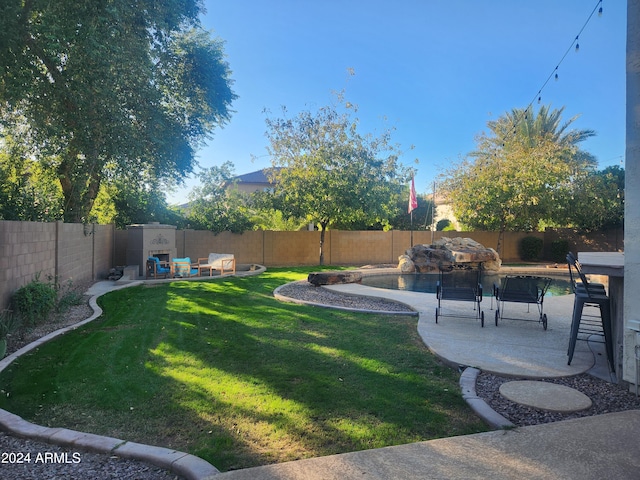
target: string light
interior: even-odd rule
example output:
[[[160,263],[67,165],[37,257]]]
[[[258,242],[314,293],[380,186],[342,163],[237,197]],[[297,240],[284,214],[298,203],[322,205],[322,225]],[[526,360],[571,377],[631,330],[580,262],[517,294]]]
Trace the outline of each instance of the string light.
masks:
[[[603,8],[602,6],[603,0],[598,0],[594,8],[571,44],[565,52],[561,59],[538,91],[536,95],[530,102],[525,110],[524,118],[527,119],[526,113],[533,104],[537,97],[537,103],[540,104],[542,99],[542,92],[552,77],[558,82],[559,78],[558,69],[570,51],[575,48],[575,52],[579,52],[579,37],[582,33],[592,18],[596,11],[598,12],[598,16],[601,17],[603,12]],[[517,125],[521,119],[515,118],[513,126],[513,131],[515,135]],[[502,139],[506,141],[506,137]]]

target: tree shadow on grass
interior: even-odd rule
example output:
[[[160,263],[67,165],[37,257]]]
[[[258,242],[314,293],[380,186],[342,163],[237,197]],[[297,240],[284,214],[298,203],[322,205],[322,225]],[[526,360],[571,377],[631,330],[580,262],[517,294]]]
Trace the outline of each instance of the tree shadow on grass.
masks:
[[[73,423],[99,433],[191,452],[225,470],[485,430],[461,399],[453,372],[438,363],[417,338],[414,318],[341,312],[278,302],[270,294],[278,280],[261,282],[255,279],[230,279],[223,282],[179,282],[152,289],[138,288],[115,292],[104,298],[105,318],[43,348],[38,359],[24,361],[25,369],[38,368],[29,385],[20,384],[20,366],[7,378],[13,395],[6,407],[12,411],[25,400],[31,406],[20,410],[29,418]],[[60,404],[74,406],[62,416]]]

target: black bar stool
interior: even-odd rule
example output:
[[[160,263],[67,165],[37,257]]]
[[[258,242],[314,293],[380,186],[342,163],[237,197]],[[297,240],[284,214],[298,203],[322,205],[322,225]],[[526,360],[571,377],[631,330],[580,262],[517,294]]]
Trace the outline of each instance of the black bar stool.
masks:
[[[587,287],[594,293],[606,295],[605,287],[602,283],[588,282],[582,270],[580,264],[572,252],[569,252],[566,257],[569,269],[570,280],[574,293],[579,292],[584,293]],[[577,272],[575,277],[573,273],[574,268]],[[580,282],[577,281],[576,276],[580,277]]]
[[[589,335],[598,335],[603,336],[610,369],[615,373],[613,354],[612,335],[611,312],[610,300],[603,285],[596,283],[590,283],[582,271],[579,264],[573,255],[569,252],[567,259],[570,274],[575,296],[568,351],[568,366],[571,363],[574,353],[577,340],[587,340]],[[597,316],[584,314],[584,306],[599,308],[599,321]],[[582,283],[574,282],[572,269],[575,269]],[[587,338],[579,338],[579,334],[587,335]]]

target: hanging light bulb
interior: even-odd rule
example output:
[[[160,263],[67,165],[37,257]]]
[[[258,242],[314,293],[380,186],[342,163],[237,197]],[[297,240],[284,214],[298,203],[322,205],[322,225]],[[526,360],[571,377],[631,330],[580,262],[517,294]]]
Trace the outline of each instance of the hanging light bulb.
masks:
[[[598,16],[601,17],[603,12],[602,1],[600,1],[600,6],[598,12]]]
[[[559,78],[558,71],[557,73],[558,69],[558,66],[556,66],[555,71],[555,80],[557,81]]]
[[[579,52],[579,48],[580,48],[578,41],[579,39],[577,35],[575,41],[576,41],[575,50],[576,53]]]
[[[539,96],[538,99],[538,104],[542,103],[541,102],[541,96]]]

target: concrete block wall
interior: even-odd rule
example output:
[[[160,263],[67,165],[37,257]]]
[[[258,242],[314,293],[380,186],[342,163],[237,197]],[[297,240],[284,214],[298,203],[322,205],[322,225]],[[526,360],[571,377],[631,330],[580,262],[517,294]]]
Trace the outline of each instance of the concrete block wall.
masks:
[[[232,253],[236,256],[237,262],[245,264],[254,263],[271,266],[317,265],[319,261],[319,250],[320,232],[314,231],[277,232],[273,231],[251,231],[240,234],[225,232],[216,235],[209,231],[179,230],[176,234],[176,243],[179,256],[188,256],[195,260],[201,257],[207,257],[209,253]],[[325,265],[356,265],[397,263],[398,259],[411,245],[411,231],[348,231],[330,230],[326,232],[324,248]],[[443,237],[469,237],[490,248],[497,248],[498,232],[436,232],[424,231],[413,231],[413,244],[428,244]],[[530,233],[506,232],[503,241],[503,260],[508,262],[519,261],[519,241],[526,236],[533,235],[543,238],[545,234],[541,232]]]
[[[71,280],[74,285],[84,285],[107,276],[110,268],[114,265],[114,228],[110,225],[96,225],[66,224],[62,222],[45,223],[35,222],[0,221],[0,309],[8,308],[12,294],[19,288],[33,280],[37,276],[44,281],[56,278],[62,285]]]
[[[568,241],[570,251],[576,252],[581,251],[620,251],[624,249],[624,232],[622,228],[614,229],[604,232],[592,232],[587,234],[571,229],[552,229],[550,228],[545,230],[545,256],[550,259],[551,253],[551,248],[554,241],[559,240],[564,240]]]
[[[329,252],[330,263],[338,265],[349,264],[375,264],[390,263],[393,256],[393,239],[395,232],[371,231],[328,231],[327,235],[331,237]]]
[[[103,279],[108,277],[110,269],[116,265],[114,258],[115,254],[115,225],[95,225],[95,229],[93,251],[93,279]]]
[[[113,250],[114,250],[114,266],[125,266],[126,264],[127,249],[128,231],[126,230],[115,230],[113,234],[114,240]]]
[[[92,225],[74,224],[69,224],[58,222],[58,262],[57,274],[60,281],[65,281],[70,280],[74,283],[82,284],[93,280],[93,261],[92,257],[95,233]]]
[[[209,231],[202,231],[188,229],[176,231],[176,246],[178,255],[182,257],[189,256],[194,262],[199,258],[206,258],[211,253],[227,253],[234,254],[237,263],[248,264],[264,264],[264,256],[263,247],[265,234],[270,232],[256,231],[249,231],[242,234],[236,234],[229,232],[214,233]]]
[[[111,225],[94,225],[0,221],[0,308],[6,308],[11,295],[16,289],[29,282],[39,273],[43,280],[55,275],[62,284],[71,278],[75,285],[106,278],[111,267],[126,265],[127,231],[118,231]],[[187,229],[176,231],[176,247],[178,256],[189,256],[195,261],[212,253],[233,253],[239,264],[258,264],[269,266],[318,265],[320,231],[279,232],[269,231],[250,231],[240,234],[225,232],[217,234]],[[347,231],[329,230],[325,236],[325,265],[394,264],[411,245],[411,231]],[[508,262],[519,261],[519,241],[530,234],[544,238],[545,248],[556,238],[569,238],[572,251],[614,251],[623,249],[621,231],[602,234],[581,235],[569,230],[556,230],[543,233],[505,232],[502,248],[502,260]],[[490,248],[497,248],[498,232],[433,232],[421,230],[413,232],[413,244],[428,244],[443,237],[469,237]]]
[[[56,272],[56,223],[0,221],[0,309],[8,308],[11,294],[16,290],[34,279],[38,274],[41,280],[46,281],[48,276],[54,276]]]
[[[265,233],[264,237],[263,258],[266,266],[291,266],[296,265],[296,259],[300,262],[298,265],[317,265],[319,261],[320,232],[314,231],[279,232],[270,231]],[[331,239],[328,231],[325,240],[325,264],[335,264],[328,253],[331,249]]]

